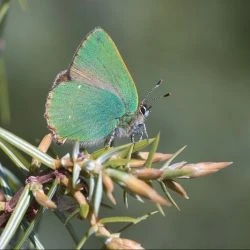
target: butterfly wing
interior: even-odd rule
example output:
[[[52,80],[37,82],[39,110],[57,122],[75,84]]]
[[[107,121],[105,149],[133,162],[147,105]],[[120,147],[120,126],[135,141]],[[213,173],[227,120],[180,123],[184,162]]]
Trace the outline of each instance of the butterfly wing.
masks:
[[[137,110],[138,104],[138,97],[136,88],[133,80],[117,48],[115,44],[107,33],[102,28],[97,28],[93,30],[81,44],[77,50],[70,68],[70,75],[73,80],[79,81],[83,81],[87,79],[90,84],[98,88],[107,89],[120,97],[125,105],[126,112],[133,113]]]
[[[49,94],[46,105],[46,111],[45,116],[49,127],[59,141],[66,139],[81,141],[87,144],[96,143],[102,140],[112,132],[119,125],[119,119],[126,114],[132,114],[137,111],[138,99],[136,88],[132,78],[127,69],[114,43],[107,33],[100,28],[95,28],[80,45],[77,50],[69,69],[56,80]]]
[[[66,81],[61,83],[51,90],[48,97],[46,105],[46,116],[48,125],[50,129],[56,136],[58,141],[62,141],[66,139],[81,141],[85,144],[95,144],[101,141],[112,132],[119,122],[119,118],[125,113],[124,105],[121,101],[119,97],[115,95],[111,92],[104,89],[93,87],[88,83],[72,81]]]

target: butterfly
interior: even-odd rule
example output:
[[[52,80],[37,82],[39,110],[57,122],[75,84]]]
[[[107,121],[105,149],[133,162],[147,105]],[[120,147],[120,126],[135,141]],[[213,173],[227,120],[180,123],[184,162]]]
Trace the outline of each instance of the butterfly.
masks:
[[[134,82],[115,44],[109,35],[102,28],[98,27],[89,33],[79,46],[68,69],[61,72],[57,75],[47,98],[45,116],[49,128],[57,142],[63,143],[67,140],[80,142],[83,146],[96,145],[104,141],[106,145],[111,146],[116,137],[131,137],[132,142],[136,136],[143,137],[143,135],[148,136],[145,124],[145,119],[149,114],[151,107],[145,103],[145,98],[139,105],[137,90]]]

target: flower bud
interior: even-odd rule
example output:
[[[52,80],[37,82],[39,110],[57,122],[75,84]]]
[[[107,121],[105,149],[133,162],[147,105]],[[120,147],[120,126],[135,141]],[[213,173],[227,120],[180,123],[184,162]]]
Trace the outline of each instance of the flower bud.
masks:
[[[105,243],[106,247],[106,249],[114,250],[121,249],[139,249],[137,250],[142,249],[140,250],[144,249],[140,244],[132,240],[122,238],[112,237],[113,238],[108,238]]]
[[[186,177],[191,178],[195,178],[211,174],[216,172],[232,164],[232,162],[200,162],[202,163],[191,164],[187,164],[182,167],[182,170],[189,172],[188,176]]]
[[[136,169],[132,170],[132,174],[138,178],[140,179],[147,180],[154,180],[160,178],[163,172],[163,170],[154,168],[144,168],[140,169]]]
[[[52,142],[52,135],[50,132],[49,134],[45,135],[41,141],[38,147],[38,148],[41,152],[46,153]],[[31,164],[33,166],[40,167],[41,163],[38,159],[34,158],[33,157]]]
[[[38,203],[42,206],[46,208],[53,209],[57,208],[56,204],[51,200],[49,198],[44,192],[42,189],[38,189],[33,191],[33,195]]]
[[[154,162],[166,161],[172,157],[172,154],[160,153],[156,153],[158,152],[154,153],[153,157],[153,161],[151,162],[153,162],[156,163]],[[146,161],[148,157],[149,153],[150,152],[138,152],[132,156],[132,159],[137,159]]]
[[[176,192],[186,199],[190,199],[189,198],[186,191],[185,190],[181,185],[181,184],[178,183],[174,181],[169,179],[165,179],[164,181],[163,179],[164,184],[169,188]]]
[[[103,183],[106,193],[107,196],[111,202],[115,205],[116,203],[116,201],[112,193],[114,189],[114,185],[112,179],[104,172],[102,172],[102,179]]]
[[[105,170],[108,175],[114,179],[117,179],[120,184],[124,185],[127,189],[133,193],[143,197],[147,198],[156,203],[158,203],[161,205],[166,205],[171,206],[171,203],[169,202],[160,195],[152,188],[145,182],[137,178],[130,174],[124,173],[124,172],[113,169],[107,169]]]

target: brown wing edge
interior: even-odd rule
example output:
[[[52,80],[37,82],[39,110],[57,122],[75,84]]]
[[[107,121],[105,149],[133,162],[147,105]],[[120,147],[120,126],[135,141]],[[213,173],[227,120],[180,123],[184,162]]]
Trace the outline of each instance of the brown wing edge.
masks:
[[[53,97],[53,90],[57,85],[67,81],[71,80],[70,74],[68,69],[66,69],[57,74],[57,75],[49,91],[45,105],[45,111],[44,116],[46,120],[48,129],[49,129],[51,133],[53,138],[56,142],[58,144],[63,144],[67,141],[72,143],[76,140],[71,140],[67,138],[63,137],[58,134],[56,129],[50,122],[50,117],[48,112],[48,108],[50,104],[50,102]],[[81,146],[91,146],[100,144],[100,143],[105,141],[110,135],[107,136],[107,137],[93,141],[89,142],[80,142]]]
[[[57,133],[56,128],[51,124],[50,123],[50,118],[48,112],[48,108],[50,104],[50,102],[53,97],[53,93],[52,91],[58,84],[71,80],[70,71],[71,68],[74,62],[75,57],[78,55],[78,51],[91,36],[91,35],[97,31],[102,31],[106,33],[110,37],[107,32],[100,27],[98,26],[92,30],[83,38],[75,51],[73,58],[67,69],[62,71],[58,73],[50,89],[46,100],[45,107],[45,111],[44,116],[46,120],[48,129],[52,134],[53,138],[55,139],[58,144],[63,144],[66,142],[67,138],[62,137],[58,134]],[[94,145],[100,143],[96,141],[92,144]],[[117,48],[116,48],[118,52],[119,55],[119,52]],[[86,143],[86,145],[88,144],[90,143]]]
[[[58,84],[71,80],[70,73],[70,69],[72,66],[75,58],[79,50],[82,46],[88,39],[92,33],[96,32],[98,30],[102,30],[102,28],[100,27],[96,27],[88,33],[80,43],[74,53],[73,58],[70,64],[66,70],[64,70],[57,74],[55,79],[50,89],[46,100],[45,107],[45,111],[44,116],[46,120],[48,129],[52,134],[53,138],[55,139],[58,144],[63,144],[66,142],[67,138],[61,137],[61,136],[57,134],[56,128],[50,123],[50,118],[48,112],[48,108],[53,97],[53,93],[52,91]]]
[[[44,116],[46,120],[48,129],[49,129],[52,134],[53,138],[55,139],[58,144],[64,144],[67,139],[68,138],[64,138],[58,135],[56,129],[50,122],[50,118],[48,112],[48,107],[50,106],[50,102],[53,97],[53,93],[52,90],[59,84],[66,81],[70,80],[69,70],[67,69],[66,69],[57,74],[57,75],[50,89],[46,100],[45,107],[45,111]]]

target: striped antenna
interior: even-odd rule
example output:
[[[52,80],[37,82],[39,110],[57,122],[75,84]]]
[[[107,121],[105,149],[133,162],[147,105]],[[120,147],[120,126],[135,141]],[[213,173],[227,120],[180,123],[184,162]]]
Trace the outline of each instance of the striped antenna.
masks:
[[[146,103],[144,102],[147,101],[149,96],[153,93],[152,92],[162,84],[163,80],[159,80],[156,84],[151,90],[147,92],[145,96],[141,102],[142,104]]]
[[[159,100],[159,99],[167,97],[171,95],[171,93],[169,92],[165,93],[167,94],[161,95],[156,97],[151,100],[150,104],[147,109],[150,110],[152,108],[152,104]]]

